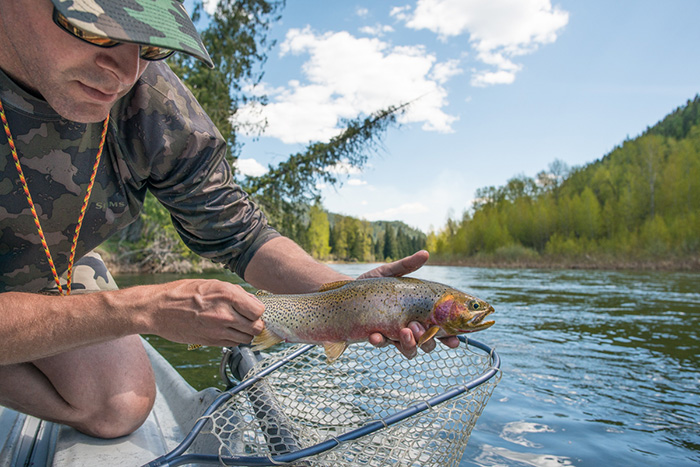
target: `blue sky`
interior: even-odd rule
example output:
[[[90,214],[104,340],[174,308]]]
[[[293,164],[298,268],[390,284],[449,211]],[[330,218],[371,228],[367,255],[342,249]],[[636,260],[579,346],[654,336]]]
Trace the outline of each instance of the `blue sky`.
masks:
[[[515,175],[533,176],[558,158],[573,167],[599,159],[629,136],[634,137],[700,92],[700,27],[700,0],[594,0],[576,1],[522,0],[440,0],[354,1],[288,0],[282,19],[271,32],[278,45],[270,52],[263,83],[254,91],[268,94],[270,105],[263,109],[246,109],[240,116],[241,122],[267,118],[268,128],[260,138],[246,137],[240,167],[252,173],[304,148],[309,141],[325,140],[338,132],[340,119],[365,115],[386,106],[416,100],[403,117],[400,126],[389,129],[382,148],[361,173],[349,172],[341,188],[323,188],[324,206],[330,211],[371,220],[400,220],[426,232],[444,227],[448,216],[458,218],[469,208],[478,187],[500,186]]]

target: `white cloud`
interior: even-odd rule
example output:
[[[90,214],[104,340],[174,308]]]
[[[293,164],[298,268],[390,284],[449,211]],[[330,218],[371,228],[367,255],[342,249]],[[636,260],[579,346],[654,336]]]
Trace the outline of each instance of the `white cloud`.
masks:
[[[394,32],[394,28],[389,25],[385,25],[377,24],[373,26],[365,26],[358,29],[363,33],[372,36],[381,37],[388,33]]]
[[[437,64],[433,67],[433,71],[431,73],[431,78],[435,80],[438,83],[443,84],[445,83],[454,76],[461,74],[464,71],[459,68],[459,60],[450,60],[449,61]]]
[[[422,46],[394,46],[377,38],[358,38],[345,31],[317,34],[308,27],[304,29],[290,29],[280,48],[282,55],[309,55],[302,69],[306,82],[291,81],[283,88],[270,89],[270,103],[258,114],[256,108],[242,108],[236,116],[236,123],[243,125],[252,121],[264,121],[268,124],[264,135],[278,138],[287,143],[305,143],[315,140],[327,140],[339,132],[339,120],[368,114],[387,107],[413,101],[411,105],[399,120],[403,123],[419,123],[427,131],[449,132],[456,118],[443,110],[447,103],[447,92],[443,85],[447,79],[457,73],[458,68],[454,62],[441,63]]]
[[[202,2],[205,11],[208,15],[213,16],[216,11],[219,1],[220,0],[203,0]]]
[[[423,203],[418,202],[416,203],[404,203],[398,206],[388,208],[383,210],[370,213],[364,216],[369,220],[400,219],[406,217],[410,217],[429,212],[429,208]]]
[[[444,226],[450,212],[461,212],[471,205],[473,185],[465,184],[455,184],[454,171],[445,170],[438,172],[430,172],[430,179],[421,187],[401,188],[388,181],[376,184],[358,185],[346,184],[338,188],[328,188],[323,192],[324,206],[331,212],[353,216],[371,221],[384,220],[388,221],[399,220],[410,226],[418,228],[427,233],[433,227],[438,229]]]
[[[484,70],[475,71],[471,79],[471,85],[478,87],[484,87],[497,84],[512,84],[515,79],[515,74],[511,72],[501,70],[501,71],[492,72]]]
[[[238,158],[234,165],[237,171],[245,176],[260,176],[266,173],[269,170],[254,159],[248,158]]]
[[[351,186],[362,186],[367,185],[367,182],[363,180],[353,178],[353,179],[348,180],[347,184]]]
[[[398,7],[393,7],[390,11],[390,16],[394,17],[401,21],[408,21],[410,18],[410,13],[411,7],[408,5],[404,6]]]
[[[404,22],[411,29],[427,29],[439,35],[442,40],[465,34],[469,34],[469,42],[476,52],[476,58],[483,63],[491,66],[492,70],[477,70],[471,84],[478,86],[509,83],[514,81],[516,73],[523,67],[512,62],[513,58],[534,52],[540,46],[554,42],[562,29],[568,23],[569,13],[551,4],[551,0],[418,0],[416,7],[412,12],[409,7],[394,8],[391,13],[396,18]]]

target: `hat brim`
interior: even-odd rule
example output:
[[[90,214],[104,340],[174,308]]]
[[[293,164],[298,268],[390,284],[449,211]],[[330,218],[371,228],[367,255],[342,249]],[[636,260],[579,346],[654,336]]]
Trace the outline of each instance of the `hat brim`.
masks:
[[[213,68],[213,63],[193,23],[180,0],[52,0],[55,7],[71,24],[92,34],[123,42],[129,42],[165,48],[181,52],[194,56]]]

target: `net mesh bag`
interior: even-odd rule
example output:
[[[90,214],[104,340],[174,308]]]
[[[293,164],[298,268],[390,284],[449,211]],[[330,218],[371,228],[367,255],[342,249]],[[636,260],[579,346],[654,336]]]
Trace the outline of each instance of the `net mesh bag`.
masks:
[[[218,439],[220,458],[247,456],[265,457],[276,465],[275,456],[306,449],[331,441],[332,448],[300,459],[292,465],[317,466],[453,466],[458,464],[465,449],[470,433],[500,378],[498,372],[477,386],[430,407],[425,402],[478,378],[493,367],[492,356],[462,343],[458,349],[440,348],[408,360],[393,348],[378,349],[366,343],[352,344],[337,361],[329,365],[321,347],[315,347],[265,377],[245,391],[239,392],[209,416],[205,430]],[[255,374],[295,351],[299,346],[279,345],[248,374]],[[374,431],[351,440],[340,440],[349,432],[378,423],[382,424]],[[415,406],[422,407],[414,415],[402,417],[402,411]]]

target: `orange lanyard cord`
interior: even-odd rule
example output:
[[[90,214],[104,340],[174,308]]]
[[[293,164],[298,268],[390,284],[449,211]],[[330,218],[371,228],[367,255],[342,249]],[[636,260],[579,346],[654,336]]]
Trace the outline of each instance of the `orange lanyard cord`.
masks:
[[[20,180],[33,217],[45,253],[55,281],[60,294],[64,294],[44,233],[22,169],[18,155],[1,100],[0,101],[0,116]],[[105,142],[109,119],[109,114],[104,122],[101,137],[95,162],[78,220],[71,247],[67,276],[66,292],[65,295],[70,295],[71,290],[73,266],[78,239],[85,213],[87,209],[98,168],[101,156]]]
[[[84,217],[86,212],[98,169],[106,138],[106,134],[108,129],[109,115],[108,114],[103,124],[103,126],[95,162],[93,168],[89,182],[76,227],[70,253],[69,264],[67,275],[67,294],[69,295],[71,290],[72,280],[73,266],[78,239]]]

